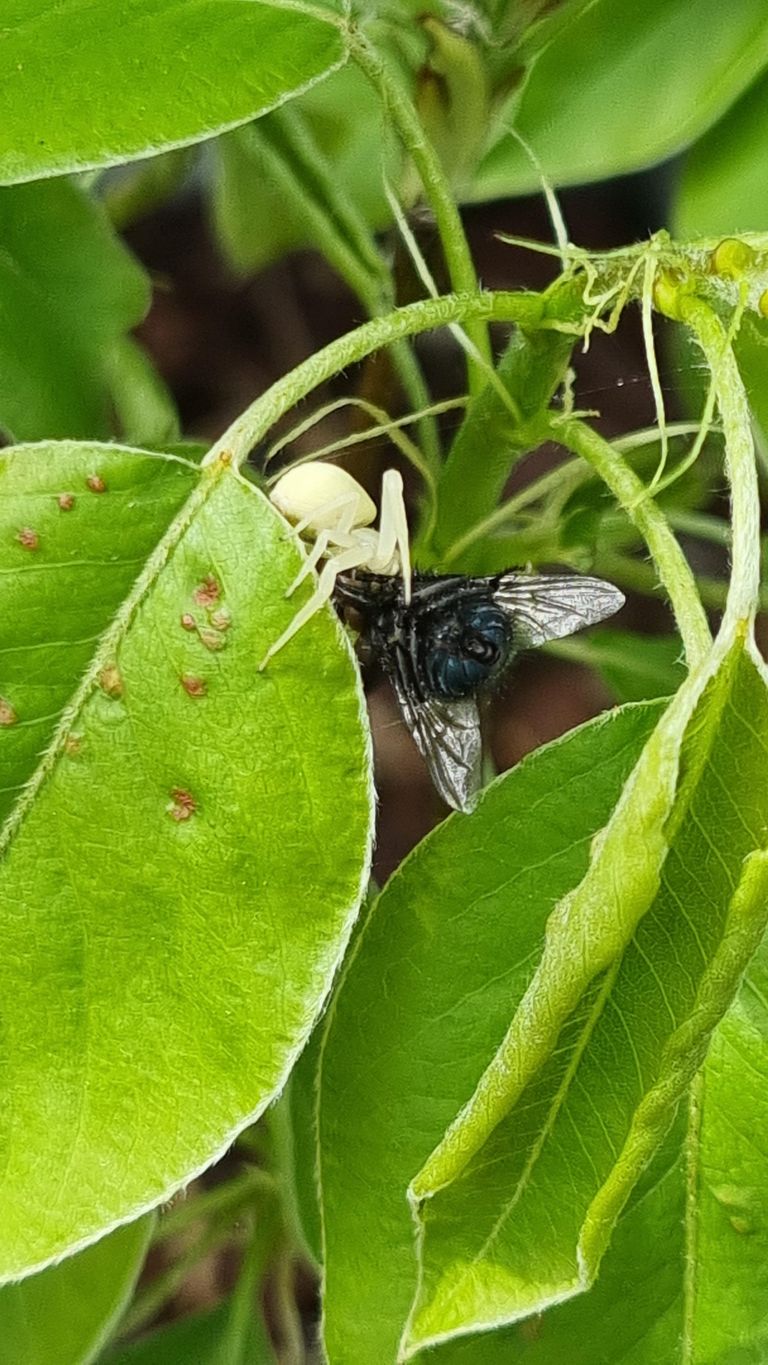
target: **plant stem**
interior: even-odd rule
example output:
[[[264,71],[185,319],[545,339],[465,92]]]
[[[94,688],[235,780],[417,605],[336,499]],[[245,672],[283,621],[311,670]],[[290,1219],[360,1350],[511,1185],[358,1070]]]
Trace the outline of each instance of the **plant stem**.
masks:
[[[645,541],[653,559],[656,571],[668,595],[683,642],[689,668],[693,668],[705,658],[711,646],[711,635],[693,573],[664,515],[652,499],[647,496],[643,483],[615,449],[588,425],[574,417],[550,422],[549,436],[589,462],[604,481]]]
[[[220,1359],[228,1365],[251,1365],[253,1348],[258,1347],[258,1359],[272,1360],[274,1356],[260,1309],[260,1289],[268,1263],[279,1237],[280,1223],[277,1200],[272,1200],[251,1216],[247,1243],[235,1288],[231,1297],[229,1315],[222,1334]]]
[[[216,464],[225,452],[237,465],[244,461],[252,448],[282,415],[326,380],[380,348],[410,335],[469,319],[512,322],[535,328],[542,315],[542,297],[535,293],[498,291],[446,296],[421,300],[370,321],[337,339],[285,375],[242,413],[209,451],[202,463],[202,467]]]
[[[731,576],[723,625],[725,633],[732,633],[740,619],[752,623],[758,606],[760,593],[760,499],[748,399],[727,333],[714,311],[699,298],[688,296],[679,300],[680,317],[690,327],[703,351],[711,373],[724,435],[726,468],[731,490]]]
[[[302,1365],[305,1358],[304,1341],[299,1312],[295,1292],[295,1263],[293,1251],[290,1245],[286,1245],[276,1263],[274,1274],[274,1303],[281,1339],[281,1350],[280,1355],[281,1365]]]
[[[449,183],[437,154],[425,134],[413,104],[374,48],[357,27],[351,25],[348,35],[350,54],[376,88],[404,146],[411,156],[419,174],[439,231],[451,284],[456,292],[475,292],[478,288],[477,278],[458,209]],[[487,326],[483,317],[467,319],[467,333],[487,365],[493,361]],[[469,392],[478,393],[486,382],[482,367],[469,363]]]

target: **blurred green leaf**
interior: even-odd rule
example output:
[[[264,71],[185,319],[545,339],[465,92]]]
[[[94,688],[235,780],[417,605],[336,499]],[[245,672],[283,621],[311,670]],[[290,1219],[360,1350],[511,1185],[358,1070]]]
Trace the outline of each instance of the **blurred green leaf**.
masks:
[[[297,609],[283,594],[301,559],[264,495],[225,466],[199,471],[169,459],[107,446],[65,444],[8,450],[0,458],[2,607],[7,643],[0,657],[0,769],[11,805],[2,840],[0,918],[3,928],[3,1183],[0,1189],[0,1275],[22,1274],[161,1200],[218,1156],[280,1089],[326,995],[365,884],[371,800],[369,758],[361,694],[345,638],[330,612],[321,612],[261,675],[256,664]]]
[[[553,27],[553,38],[537,57],[520,91],[499,119],[497,136],[476,174],[470,197],[477,200],[533,192],[541,188],[537,170],[507,129],[512,125],[531,147],[551,182],[557,185],[577,184],[633,171],[663,160],[692,142],[720,119],[768,63],[768,12],[762,0],[743,0],[739,5],[724,5],[717,0],[647,0],[643,5],[627,5],[624,0],[595,0],[594,4],[569,9]]]
[[[680,640],[674,636],[652,636],[609,628],[554,643],[547,648],[550,652],[597,669],[619,703],[649,700],[674,694],[686,675]]]
[[[687,152],[677,190],[673,213],[674,233],[681,238],[711,237],[752,230],[763,231],[768,220],[768,176],[766,172],[766,140],[768,136],[768,76],[757,80],[727,114]]]
[[[344,58],[342,40],[336,27],[299,12],[263,3],[233,3],[220,0],[195,0],[180,7],[165,0],[147,0],[127,8],[113,0],[66,0],[42,10],[38,0],[5,0],[0,53],[0,182],[9,183],[113,164],[195,142],[254,118],[319,78]]]
[[[289,250],[312,246],[323,254],[372,312],[376,309],[386,270],[377,252],[370,227],[356,203],[353,186],[346,194],[344,150],[327,157],[303,109],[308,96],[294,109],[279,110],[216,141],[212,206],[216,232],[233,265],[240,270],[256,270]],[[372,88],[360,90],[361,73],[346,69],[335,74],[342,81],[342,91],[350,85],[360,107],[361,121],[368,127],[364,114],[373,96]],[[375,167],[381,183],[383,161]]]
[[[114,347],[108,366],[112,399],[120,429],[120,437],[125,443],[155,450],[166,449],[180,440],[179,417],[172,397],[147,353],[133,339],[121,338]]]
[[[318,1109],[321,1194],[325,1245],[325,1342],[331,1361],[392,1363],[416,1287],[413,1223],[406,1198],[408,1184],[452,1119],[496,1049],[538,955],[551,906],[585,873],[592,836],[604,825],[660,711],[655,704],[615,712],[536,752],[483,793],[474,816],[452,816],[424,840],[387,883],[360,935],[357,951],[349,956],[329,1012],[319,1076]]]
[[[125,1309],[141,1269],[153,1223],[153,1218],[146,1218],[117,1229],[91,1247],[17,1284],[7,1284],[0,1288],[0,1365],[78,1365],[93,1361]]]
[[[3,324],[0,334],[0,426],[19,440],[61,436],[101,436],[109,433],[108,410],[110,356],[119,340],[146,313],[150,298],[148,278],[115,236],[102,209],[68,180],[0,189],[0,307]]]

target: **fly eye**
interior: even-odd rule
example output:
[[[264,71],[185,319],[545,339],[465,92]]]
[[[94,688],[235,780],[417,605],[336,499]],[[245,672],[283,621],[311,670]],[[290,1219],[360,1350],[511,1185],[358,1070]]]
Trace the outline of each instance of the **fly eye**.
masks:
[[[487,635],[477,632],[467,633],[462,643],[462,652],[467,657],[490,665],[497,662],[501,652],[498,643]]]

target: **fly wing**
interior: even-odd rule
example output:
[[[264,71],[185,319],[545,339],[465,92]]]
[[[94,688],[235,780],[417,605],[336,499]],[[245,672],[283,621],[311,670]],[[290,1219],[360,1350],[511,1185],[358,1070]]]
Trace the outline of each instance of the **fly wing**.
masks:
[[[616,587],[600,579],[575,575],[524,575],[512,573],[499,575],[492,591],[493,598],[511,616],[520,645],[533,647],[573,633],[613,615],[624,603],[624,596]]]
[[[481,785],[482,745],[479,713],[474,698],[450,699],[421,696],[411,673],[410,661],[404,651],[398,650],[390,661],[390,673],[401,711],[418,749],[425,760],[436,788],[445,802],[454,809],[468,813],[473,807]]]

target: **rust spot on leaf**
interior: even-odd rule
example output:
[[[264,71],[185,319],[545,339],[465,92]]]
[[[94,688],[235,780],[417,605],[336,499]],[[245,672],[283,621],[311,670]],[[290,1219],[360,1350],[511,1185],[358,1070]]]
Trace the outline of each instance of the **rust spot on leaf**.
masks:
[[[209,618],[211,626],[218,631],[223,632],[228,630],[232,622],[231,612],[223,605],[221,608],[211,613]]]
[[[39,534],[31,528],[25,527],[20,529],[17,534],[16,539],[23,548],[35,551],[39,548]]]
[[[75,496],[71,493],[60,493],[57,498],[57,502],[60,509],[64,511],[68,511],[72,509],[75,503]]]
[[[201,606],[210,606],[217,602],[221,595],[221,586],[217,580],[213,575],[207,575],[203,580],[196,588],[193,595],[196,603]]]
[[[181,684],[188,695],[194,698],[198,698],[206,695],[207,691],[207,684],[204,679],[190,675],[182,675],[181,680]]]
[[[212,651],[217,651],[225,647],[227,642],[223,634],[219,631],[208,628],[201,628],[198,633],[201,643],[208,649]]]
[[[105,493],[107,486],[103,478],[97,474],[92,474],[87,477],[86,482],[87,487],[94,493]]]
[[[171,800],[166,807],[166,811],[175,822],[182,822],[188,820],[197,809],[197,803],[191,793],[187,789],[175,788],[171,790]]]
[[[3,697],[0,697],[0,725],[5,727],[10,726],[16,723],[18,719],[18,715],[9,701]]]
[[[99,685],[108,696],[114,699],[119,699],[123,694],[124,689],[123,680],[119,670],[115,662],[105,666],[101,671],[99,675]]]

